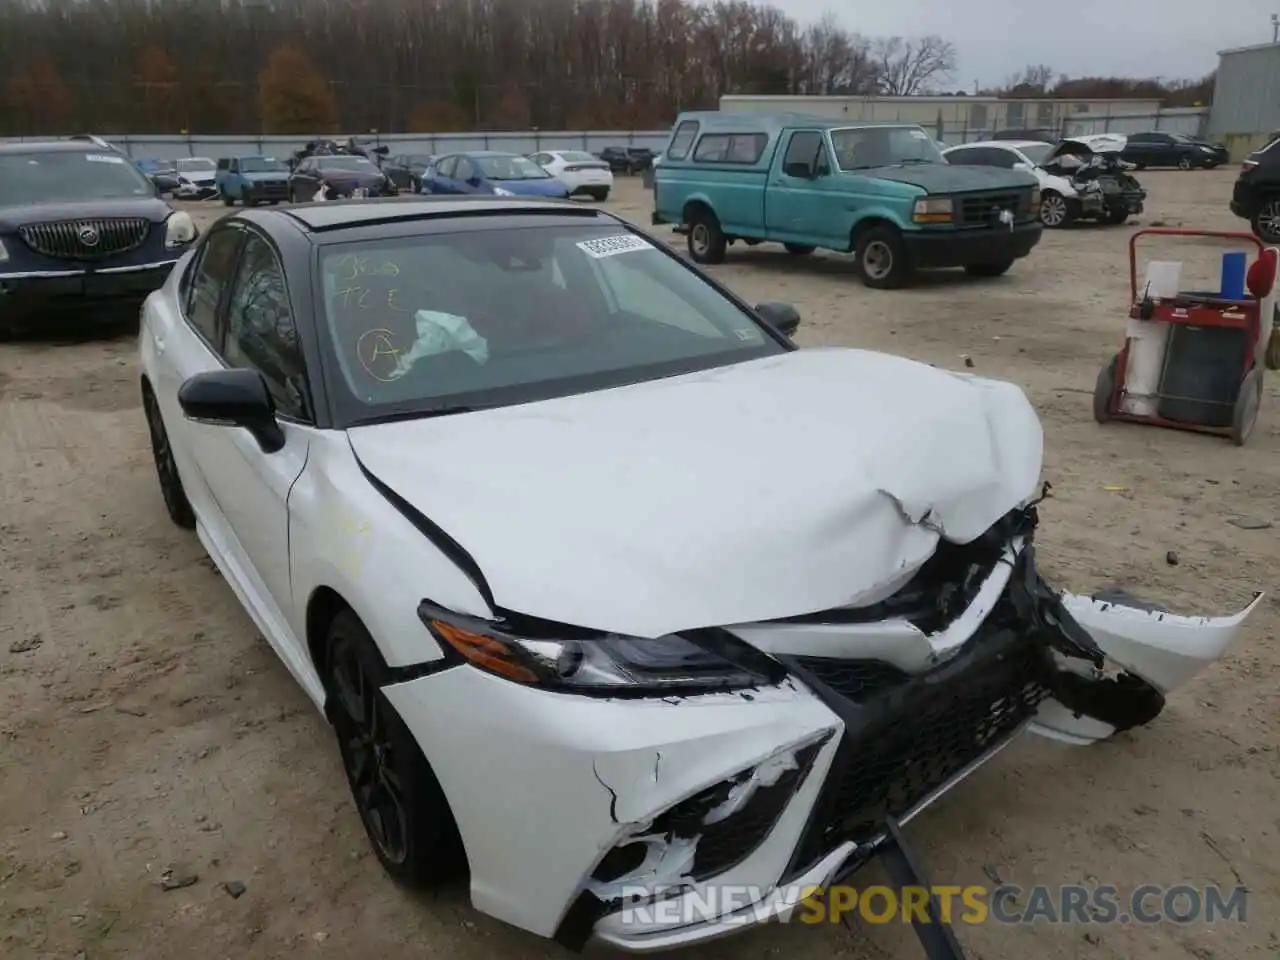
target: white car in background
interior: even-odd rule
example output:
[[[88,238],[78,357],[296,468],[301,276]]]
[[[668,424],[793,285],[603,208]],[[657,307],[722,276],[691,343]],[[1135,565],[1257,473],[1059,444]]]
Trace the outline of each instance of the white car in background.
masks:
[[[950,164],[987,166],[1028,170],[1039,179],[1041,190],[1040,220],[1049,229],[1068,227],[1078,219],[1097,220],[1112,224],[1124,223],[1131,214],[1141,213],[1145,195],[1137,181],[1124,172],[1130,165],[1118,161],[1127,139],[1121,135],[1099,134],[1065,139],[1056,144],[1039,141],[981,141],[944,149],[943,156]]]
[[[214,196],[216,192],[215,182],[217,166],[214,160],[202,157],[191,157],[176,160],[175,166],[179,181],[178,196],[185,198],[196,198],[203,199]]]
[[[613,175],[608,163],[585,151],[573,150],[553,150],[529,154],[529,158],[566,185],[570,192],[570,196],[587,195],[598,201],[606,200],[613,186]]]

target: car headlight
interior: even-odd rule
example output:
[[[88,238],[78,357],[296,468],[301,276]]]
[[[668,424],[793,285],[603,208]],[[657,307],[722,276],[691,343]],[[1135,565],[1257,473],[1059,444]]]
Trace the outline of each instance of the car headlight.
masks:
[[[165,246],[169,248],[177,247],[190,243],[196,239],[197,231],[193,221],[189,214],[183,211],[176,211],[170,215],[166,222]]]
[[[915,201],[913,212],[913,221],[919,223],[944,223],[951,222],[953,214],[953,200],[948,197],[924,197]]]
[[[786,675],[773,660],[718,630],[693,631],[690,636],[670,635],[649,639],[601,633],[539,621],[519,625],[456,615],[425,601],[418,608],[419,617],[438,641],[474,666],[513,682],[562,692],[614,696],[682,691],[686,693],[739,689],[777,683]]]
[[[516,196],[513,192],[500,187],[494,187],[493,189],[494,195],[509,197]]]
[[[1203,151],[1207,153],[1214,153],[1214,148],[1207,146],[1202,146],[1199,147]]]

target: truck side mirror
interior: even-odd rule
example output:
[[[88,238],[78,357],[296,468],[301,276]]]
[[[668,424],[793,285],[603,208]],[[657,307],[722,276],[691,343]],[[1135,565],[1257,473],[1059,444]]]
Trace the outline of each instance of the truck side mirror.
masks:
[[[816,176],[816,165],[812,162],[796,161],[792,161],[784,164],[784,173],[786,176],[800,179],[814,179]]]

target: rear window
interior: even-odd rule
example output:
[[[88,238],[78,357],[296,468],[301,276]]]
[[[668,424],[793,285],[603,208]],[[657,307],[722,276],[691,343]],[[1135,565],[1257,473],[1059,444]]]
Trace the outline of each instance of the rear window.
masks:
[[[597,157],[585,151],[561,151],[560,155],[565,161],[574,162],[598,161]]]
[[[764,133],[757,134],[705,134],[699,141],[693,157],[695,162],[708,162],[754,164],[760,159],[768,140]]]

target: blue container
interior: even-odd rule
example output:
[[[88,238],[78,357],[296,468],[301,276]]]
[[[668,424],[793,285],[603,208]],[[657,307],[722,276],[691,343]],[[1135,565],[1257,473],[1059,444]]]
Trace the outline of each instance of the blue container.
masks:
[[[1225,300],[1240,301],[1245,300],[1245,285],[1248,255],[1244,252],[1230,252],[1222,254],[1222,263],[1220,297]]]

